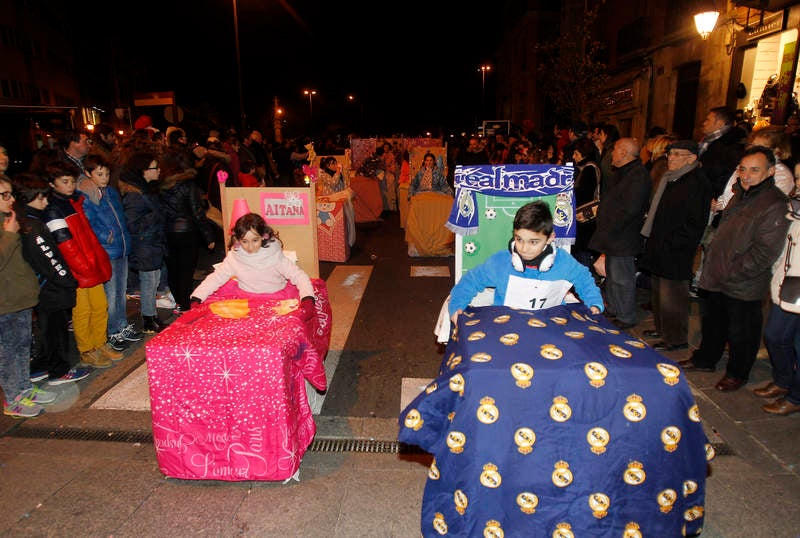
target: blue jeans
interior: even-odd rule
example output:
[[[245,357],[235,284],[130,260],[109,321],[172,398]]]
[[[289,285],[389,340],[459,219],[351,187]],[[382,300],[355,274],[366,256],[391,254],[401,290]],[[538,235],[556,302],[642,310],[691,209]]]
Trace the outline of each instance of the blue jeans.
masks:
[[[108,318],[107,331],[108,335],[116,334],[122,331],[128,324],[126,311],[127,305],[126,292],[128,273],[128,256],[123,256],[116,259],[111,259],[111,263],[112,271],[110,280],[104,283],[104,290],[106,294],[108,305]]]
[[[608,308],[622,323],[636,324],[638,320],[636,297],[637,292],[636,281],[636,265],[634,256],[613,256],[606,254],[606,274],[605,289]]]
[[[140,291],[140,306],[142,316],[153,316],[157,315],[156,304],[156,295],[160,279],[161,269],[150,271],[139,271]]]
[[[31,388],[30,373],[30,353],[32,334],[32,307],[21,311],[0,315],[0,387],[3,391],[7,402],[11,402],[23,392]]]
[[[772,302],[764,332],[764,340],[769,353],[772,369],[772,375],[775,385],[790,390],[785,399],[796,405],[800,404],[800,357],[797,352],[796,345],[800,339],[800,314],[785,311]]]

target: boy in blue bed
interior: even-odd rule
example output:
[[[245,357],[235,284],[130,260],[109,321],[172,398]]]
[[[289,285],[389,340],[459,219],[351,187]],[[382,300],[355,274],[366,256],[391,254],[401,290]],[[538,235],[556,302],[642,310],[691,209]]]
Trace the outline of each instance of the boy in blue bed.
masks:
[[[513,237],[509,244],[509,252],[500,251],[492,255],[482,264],[465,273],[451,291],[448,307],[451,321],[456,324],[458,317],[478,293],[488,287],[495,288],[493,304],[528,310],[539,310],[563,304],[567,293],[574,287],[576,295],[595,314],[601,313],[604,307],[601,293],[588,268],[580,263],[568,251],[552,246],[555,238],[552,214],[544,201],[533,201],[519,208],[513,222]]]

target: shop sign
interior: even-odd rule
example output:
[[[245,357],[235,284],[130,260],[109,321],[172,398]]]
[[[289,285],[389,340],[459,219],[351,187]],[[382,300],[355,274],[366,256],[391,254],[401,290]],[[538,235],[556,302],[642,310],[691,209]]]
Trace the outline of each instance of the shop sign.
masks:
[[[603,99],[604,107],[610,108],[618,106],[622,104],[631,103],[633,100],[633,87],[628,87],[614,91]]]
[[[781,32],[783,29],[785,13],[783,10],[769,15],[764,18],[763,24],[746,29],[746,37],[747,41],[753,41],[774,33]]]

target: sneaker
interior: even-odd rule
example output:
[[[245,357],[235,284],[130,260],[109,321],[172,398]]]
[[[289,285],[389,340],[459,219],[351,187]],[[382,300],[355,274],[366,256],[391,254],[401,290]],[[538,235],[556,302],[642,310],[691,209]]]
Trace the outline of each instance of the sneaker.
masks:
[[[106,345],[117,352],[121,352],[127,349],[130,343],[120,333],[116,333],[118,334],[111,335],[107,341]]]
[[[33,383],[41,381],[48,378],[50,374],[46,371],[38,371],[30,374],[30,381]]]
[[[12,402],[4,402],[4,414],[16,418],[31,418],[36,417],[43,413],[45,409],[40,405],[27,398],[19,396]]]
[[[157,308],[172,309],[176,307],[176,303],[173,296],[170,291],[165,294],[157,297],[156,304]]]
[[[53,392],[49,392],[42,389],[37,386],[33,386],[33,387],[21,393],[22,397],[30,400],[36,404],[46,404],[54,402],[59,394]]]
[[[101,354],[98,349],[91,350],[81,353],[81,362],[86,365],[95,368],[102,369],[111,367],[112,363],[111,359]]]
[[[114,349],[108,344],[108,343],[96,349],[102,355],[113,361],[121,360],[125,358],[124,354]]]
[[[178,305],[173,309],[173,313],[175,316],[179,316],[186,312],[188,310],[182,309],[180,305]]]
[[[83,379],[89,376],[92,370],[90,367],[79,367],[77,366],[72,368],[65,374],[61,377],[49,380],[47,384],[54,386]]]
[[[132,342],[141,341],[144,337],[142,333],[136,330],[134,324],[129,324],[119,333],[126,341]]]

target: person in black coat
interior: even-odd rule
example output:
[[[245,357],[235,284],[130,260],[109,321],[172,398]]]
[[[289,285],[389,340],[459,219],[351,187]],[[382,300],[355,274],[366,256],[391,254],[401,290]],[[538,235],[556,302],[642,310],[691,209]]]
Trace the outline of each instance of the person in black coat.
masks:
[[[593,142],[584,136],[575,141],[573,151],[570,156],[574,162],[575,168],[574,194],[576,208],[599,199],[601,172],[598,162],[599,154]],[[574,257],[583,264],[591,268],[594,262],[597,253],[588,248],[588,244],[596,228],[596,223],[593,218],[582,222],[578,220],[576,231],[576,241],[572,252]]]
[[[695,255],[707,223],[708,215],[707,209],[711,201],[711,185],[697,158],[698,146],[693,140],[679,140],[667,146],[667,168],[655,193],[641,234],[647,238],[643,254],[640,260],[640,267],[649,271],[651,275],[651,300],[655,329],[645,332],[646,337],[661,339],[652,346],[658,351],[672,351],[688,348],[689,286]]]
[[[190,294],[194,287],[193,277],[199,258],[199,248],[201,244],[210,250],[215,248],[217,226],[206,215],[200,191],[194,182],[194,178],[197,172],[181,154],[168,152],[163,155],[160,163],[163,180],[161,186],[161,201],[164,212],[166,231],[167,249],[166,262],[169,287],[177,302],[176,313],[184,312],[190,309]]]
[[[602,193],[596,221],[596,229],[589,243],[589,248],[605,255],[606,278],[604,290],[609,316],[615,317],[613,323],[622,330],[635,326],[638,322],[638,309],[636,301],[636,258],[641,252],[643,239],[640,233],[652,190],[652,183],[648,171],[639,158],[640,147],[635,138],[620,138],[614,145],[611,164],[616,168],[617,181],[607,190]]]
[[[50,187],[47,181],[33,174],[24,173],[16,175],[13,183],[17,206],[17,214],[20,218],[20,227],[23,257],[33,269],[39,281],[39,302],[34,309],[41,344],[30,365],[31,374],[47,375],[50,385],[56,385],[85,378],[91,373],[91,368],[70,367],[70,341],[68,327],[72,309],[76,303],[76,292],[78,285],[43,219],[44,209],[47,205]]]
[[[129,268],[138,272],[140,284],[140,305],[143,322],[143,332],[148,333],[160,332],[164,326],[157,314],[156,305],[156,295],[166,248],[164,212],[161,203],[158,187],[160,172],[157,155],[152,152],[137,152],[130,157],[123,167],[120,177],[120,188],[125,216],[132,242],[132,249],[129,258]]]

